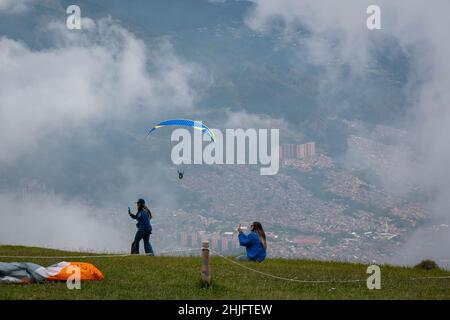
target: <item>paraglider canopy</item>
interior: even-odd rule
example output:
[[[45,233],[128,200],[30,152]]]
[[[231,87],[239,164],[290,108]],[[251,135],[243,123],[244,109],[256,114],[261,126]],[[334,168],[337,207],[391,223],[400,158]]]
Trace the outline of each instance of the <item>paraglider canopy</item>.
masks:
[[[153,127],[152,129],[148,131],[148,136],[154,131],[157,129],[168,126],[182,126],[194,128],[195,130],[199,130],[206,134],[210,137],[213,142],[215,142],[215,133],[209,129],[206,125],[204,125],[202,121],[198,121],[183,119],[171,119],[173,120],[168,120],[161,122],[154,126]],[[177,171],[179,180],[182,180],[184,176],[184,169],[182,169],[178,168]]]
[[[213,142],[215,141],[215,135],[207,126],[202,123],[202,121],[198,121],[183,119],[175,119],[171,120],[167,120],[159,123],[152,128],[148,133],[149,136],[153,131],[162,127],[169,126],[182,126],[191,127],[197,130],[199,130],[210,136]]]

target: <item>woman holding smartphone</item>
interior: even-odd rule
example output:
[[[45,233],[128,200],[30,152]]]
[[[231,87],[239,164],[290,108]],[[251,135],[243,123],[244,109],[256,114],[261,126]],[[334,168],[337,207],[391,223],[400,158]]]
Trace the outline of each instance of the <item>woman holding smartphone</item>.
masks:
[[[246,255],[244,255],[237,257],[237,261],[249,261],[262,262],[266,257],[266,248],[267,250],[266,236],[262,226],[260,222],[253,222],[250,227],[251,232],[248,234],[244,234],[243,229],[239,223],[238,228],[237,228],[240,245],[246,247]]]
[[[152,227],[150,221],[152,217],[151,211],[146,207],[144,199],[139,199],[136,204],[137,204],[137,214],[132,214],[130,208],[128,208],[128,213],[132,219],[137,220],[137,227],[138,229],[136,233],[133,245],[134,247],[133,253],[139,254],[139,244],[142,239],[144,243],[144,249],[146,254],[153,256],[154,254],[152,247],[150,243],[150,236],[152,232]]]

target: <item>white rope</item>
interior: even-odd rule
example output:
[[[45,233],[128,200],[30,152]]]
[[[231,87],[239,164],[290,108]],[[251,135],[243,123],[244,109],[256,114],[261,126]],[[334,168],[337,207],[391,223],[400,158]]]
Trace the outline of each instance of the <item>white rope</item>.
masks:
[[[145,254],[114,254],[112,255],[98,255],[68,256],[16,256],[18,255],[10,256],[0,256],[0,258],[17,259],[78,259],[101,258],[114,258],[143,256],[148,256]],[[191,249],[174,250],[168,251],[163,251],[158,254],[162,254],[160,255],[171,253],[184,252],[197,251],[202,249],[200,248],[193,248]]]
[[[434,277],[422,277],[410,278],[410,280],[420,280],[437,279],[450,279],[450,276],[438,276]]]
[[[238,262],[225,256],[214,250],[210,249],[212,252],[230,262],[250,271],[266,276],[276,279],[293,282],[304,283],[343,283],[362,282],[366,282],[367,280],[360,279],[338,280],[300,280],[291,278],[287,278],[278,276],[271,274],[249,267]],[[417,280],[440,279],[450,279],[450,276],[438,276],[434,277],[418,277],[407,279],[411,281]]]
[[[366,280],[357,279],[343,280],[301,280],[289,278],[278,276],[271,274],[249,267],[238,262],[225,256],[214,250],[210,249],[213,252],[217,255],[232,263],[237,265],[243,268],[265,276],[280,280],[302,283],[340,283],[361,282],[366,282]]]

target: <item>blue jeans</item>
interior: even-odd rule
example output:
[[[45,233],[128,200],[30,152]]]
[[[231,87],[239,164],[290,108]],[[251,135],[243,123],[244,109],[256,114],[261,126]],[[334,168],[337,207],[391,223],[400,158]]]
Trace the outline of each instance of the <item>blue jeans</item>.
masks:
[[[149,255],[154,255],[152,247],[150,243],[150,237],[151,231],[147,230],[139,229],[136,233],[134,241],[135,241],[135,248],[137,253],[139,254],[139,246],[140,240],[144,240],[144,249],[146,254]]]

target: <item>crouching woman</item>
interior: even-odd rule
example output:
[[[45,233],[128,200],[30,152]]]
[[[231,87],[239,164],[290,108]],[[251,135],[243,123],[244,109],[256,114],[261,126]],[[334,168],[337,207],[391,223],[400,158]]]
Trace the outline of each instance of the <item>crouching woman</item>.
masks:
[[[252,231],[248,234],[244,234],[242,230],[241,225],[238,225],[238,230],[237,228],[240,245],[246,247],[246,255],[244,255],[237,257],[237,261],[249,261],[262,262],[266,257],[266,248],[267,250],[266,236],[262,226],[260,222],[253,222],[250,227]]]

